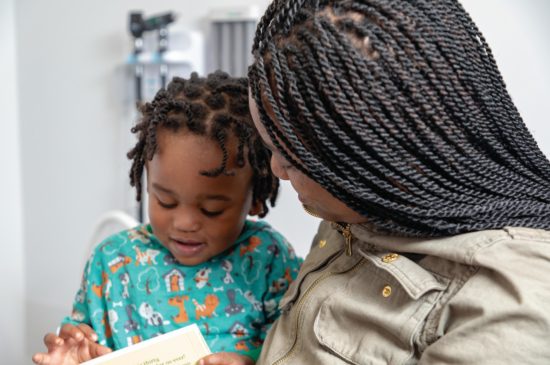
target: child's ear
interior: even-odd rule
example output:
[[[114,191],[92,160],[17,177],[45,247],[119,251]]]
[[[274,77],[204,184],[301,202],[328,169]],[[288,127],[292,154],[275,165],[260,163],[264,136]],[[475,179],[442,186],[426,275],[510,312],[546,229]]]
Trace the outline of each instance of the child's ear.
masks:
[[[263,211],[263,204],[259,201],[257,201],[253,203],[249,212],[250,217],[251,216],[255,216],[260,215]]]

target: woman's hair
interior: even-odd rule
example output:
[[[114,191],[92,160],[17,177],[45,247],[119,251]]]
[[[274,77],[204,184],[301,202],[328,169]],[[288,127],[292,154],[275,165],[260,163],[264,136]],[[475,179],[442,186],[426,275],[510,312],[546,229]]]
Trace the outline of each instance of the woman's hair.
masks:
[[[133,160],[130,172],[130,184],[136,187],[136,199],[141,201],[142,177],[146,161],[151,161],[157,149],[157,134],[160,128],[176,133],[183,131],[210,138],[218,143],[223,155],[220,166],[213,170],[200,172],[206,176],[230,175],[234,173],[227,170],[228,152],[226,143],[232,135],[238,139],[237,163],[238,167],[244,167],[247,160],[252,169],[253,202],[262,202],[263,210],[260,216],[265,216],[268,211],[267,200],[273,207],[277,197],[279,182],[269,168],[271,153],[263,144],[253,125],[248,106],[248,84],[246,78],[234,78],[223,72],[217,71],[202,79],[196,73],[192,73],[190,79],[175,77],[165,89],[159,90],[152,102],[148,102],[140,107],[142,118],[130,131],[137,134],[138,140],[136,144],[127,154],[128,158]]]
[[[490,49],[481,33],[457,0],[333,0],[274,0],[258,25],[253,48],[254,62],[249,70],[249,82],[262,122],[278,150],[297,168],[378,227],[390,232],[407,235],[435,236],[511,226],[550,228],[550,165],[524,124],[507,91]]]

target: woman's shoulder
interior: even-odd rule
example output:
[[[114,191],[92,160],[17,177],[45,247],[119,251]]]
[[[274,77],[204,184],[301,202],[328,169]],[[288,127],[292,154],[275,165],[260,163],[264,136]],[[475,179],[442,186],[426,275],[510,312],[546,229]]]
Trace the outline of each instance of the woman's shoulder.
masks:
[[[525,228],[507,227],[500,230],[478,232],[487,240],[480,240],[481,246],[472,252],[472,264],[467,272],[453,281],[457,289],[453,291],[450,284],[446,294],[440,300],[445,302],[441,310],[454,314],[449,316],[438,316],[437,326],[448,329],[447,337],[463,342],[463,347],[457,344],[456,348],[469,349],[469,353],[464,352],[463,357],[472,356],[476,354],[480,357],[498,359],[505,354],[512,359],[511,352],[520,358],[523,354],[513,349],[520,348],[536,350],[530,354],[532,359],[550,356],[545,343],[550,325],[550,313],[547,309],[550,298],[550,283],[547,279],[550,268],[550,231]],[[427,361],[433,353],[438,355],[449,350],[441,346],[434,346],[425,353]],[[491,337],[498,341],[497,345],[487,347],[476,345]],[[480,363],[475,360],[468,363]],[[462,357],[457,352],[455,356]]]
[[[488,239],[476,249],[472,251],[471,260],[473,265],[480,267],[489,269],[507,276],[511,275],[517,280],[526,280],[530,278],[536,281],[546,276],[550,270],[550,231],[546,230],[518,227],[506,227],[501,230],[499,235],[487,231],[485,235]],[[480,234],[484,234],[483,230]]]
[[[480,244],[472,250],[472,264],[477,265],[484,266],[495,261],[500,261],[499,265],[505,262],[509,262],[518,267],[525,263],[533,263],[540,260],[547,265],[550,265],[550,231],[539,229],[520,227],[505,227],[500,230],[478,232],[478,234],[486,240],[479,240],[484,244]]]

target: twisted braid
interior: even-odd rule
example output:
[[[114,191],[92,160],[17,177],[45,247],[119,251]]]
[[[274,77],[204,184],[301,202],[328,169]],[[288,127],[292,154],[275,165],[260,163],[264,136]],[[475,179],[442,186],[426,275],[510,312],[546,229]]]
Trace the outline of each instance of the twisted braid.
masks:
[[[278,33],[287,34],[295,21],[300,10],[306,1],[307,0],[287,0],[285,1],[273,1],[268,7],[266,11],[260,20],[253,43],[253,50],[261,48],[264,49],[265,47],[273,37],[273,32],[275,29]]]
[[[537,146],[510,97],[490,49],[479,30],[457,0],[430,1],[426,0],[342,0],[296,1],[274,0],[258,26],[253,48],[254,62],[249,71],[250,89],[258,107],[261,121],[276,147],[288,161],[354,210],[368,217],[369,221],[390,232],[407,235],[438,236],[512,225],[550,229],[550,164]]]
[[[227,170],[228,155],[227,142],[232,135],[238,139],[238,143],[236,160],[239,168],[245,167],[247,160],[252,169],[253,202],[261,202],[263,207],[261,217],[265,216],[269,211],[268,204],[275,205],[280,181],[272,174],[269,166],[271,155],[262,143],[253,125],[248,107],[248,91],[246,78],[232,78],[225,73],[218,71],[209,75],[205,78],[201,78],[194,72],[188,80],[176,77],[170,82],[166,90],[160,90],[152,101],[143,105],[140,109],[143,118],[130,130],[138,136],[136,144],[127,154],[128,158],[133,160],[130,172],[130,184],[136,187],[136,199],[141,201],[142,179],[146,162],[152,159],[157,149],[157,133],[159,129],[164,128],[175,133],[184,129],[194,134],[208,137],[217,142],[222,152],[222,160],[219,167],[209,171],[201,171],[202,175],[214,177],[222,174],[231,175],[235,172]]]

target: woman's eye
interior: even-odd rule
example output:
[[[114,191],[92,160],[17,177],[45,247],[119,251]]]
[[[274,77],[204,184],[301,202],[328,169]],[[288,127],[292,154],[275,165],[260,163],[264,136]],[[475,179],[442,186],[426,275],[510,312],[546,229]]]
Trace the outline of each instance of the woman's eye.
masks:
[[[201,209],[201,211],[205,216],[210,217],[215,217],[221,215],[223,212],[223,210],[217,211],[212,211],[204,209]]]
[[[284,159],[282,163],[280,165],[282,169],[286,170],[290,170],[294,169],[294,165],[293,165],[290,163],[285,160],[287,159]]]
[[[294,167],[285,157],[280,154],[278,154],[278,158],[280,166],[284,169],[286,170],[293,169]]]
[[[175,203],[165,203],[158,199],[157,200],[158,203],[162,208],[169,209],[175,208],[177,204]]]

